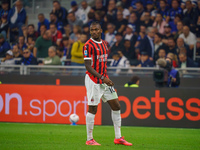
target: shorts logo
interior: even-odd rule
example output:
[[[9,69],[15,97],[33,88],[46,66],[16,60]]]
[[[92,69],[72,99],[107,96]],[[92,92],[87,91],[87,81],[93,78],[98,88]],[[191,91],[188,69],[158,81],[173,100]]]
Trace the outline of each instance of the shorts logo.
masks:
[[[91,99],[91,102],[94,102],[94,99]]]
[[[87,56],[87,50],[84,50],[84,55]]]

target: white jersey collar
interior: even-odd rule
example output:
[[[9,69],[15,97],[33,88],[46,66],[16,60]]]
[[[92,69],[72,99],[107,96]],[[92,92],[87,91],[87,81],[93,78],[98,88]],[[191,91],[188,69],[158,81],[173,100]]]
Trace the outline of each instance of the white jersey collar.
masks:
[[[102,40],[99,42],[91,38],[90,39],[94,42],[100,44],[102,43]]]

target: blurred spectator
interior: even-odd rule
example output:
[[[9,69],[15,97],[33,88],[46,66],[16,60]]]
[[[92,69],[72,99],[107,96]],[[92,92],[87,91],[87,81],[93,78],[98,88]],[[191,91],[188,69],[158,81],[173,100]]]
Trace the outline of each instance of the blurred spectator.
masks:
[[[168,40],[169,38],[173,38],[174,37],[171,32],[171,26],[168,24],[167,23],[164,27],[164,34],[162,42],[167,45],[168,44]]]
[[[44,58],[48,56],[48,49],[51,45],[52,47],[52,40],[51,42],[52,36],[51,38],[51,33],[48,29],[43,35],[37,38],[33,52],[34,57],[40,58]]]
[[[19,62],[17,62],[17,64],[32,65],[37,65],[38,63],[37,64],[37,59],[36,59],[28,48],[23,51],[23,56]]]
[[[137,1],[135,5],[136,5],[136,10],[135,11],[138,19],[139,21],[144,11],[144,7],[142,2],[141,1]]]
[[[184,41],[188,46],[189,44],[190,50],[193,50],[194,46],[196,42],[196,36],[190,31],[189,27],[185,25],[183,28],[183,32],[182,35],[181,33],[179,37],[184,39]]]
[[[105,35],[105,39],[108,43],[110,47],[112,47],[115,41],[115,25],[111,23],[110,22],[107,26],[107,33]]]
[[[185,4],[186,8],[186,9],[183,10],[183,14],[184,16],[183,20],[184,24],[190,26],[190,24],[191,24],[195,23],[193,22],[194,18],[193,20],[195,13],[195,9],[191,1],[192,0],[188,0],[185,2],[186,6]]]
[[[133,48],[137,40],[137,36],[134,34],[132,33],[134,33],[133,28],[134,27],[130,24],[128,24],[125,31],[124,39],[126,40],[130,40],[131,44],[131,45]]]
[[[115,37],[116,41],[112,47],[111,48],[111,52],[109,56],[111,58],[113,53],[119,51],[121,51],[123,49],[122,38],[122,34],[120,33],[116,33]]]
[[[123,7],[128,9],[130,7],[131,3],[131,1],[129,0],[121,0],[122,4]]]
[[[90,29],[88,24],[84,24],[82,27],[82,32],[86,34],[89,40],[90,36]]]
[[[199,15],[200,17],[200,1],[197,2],[197,8],[196,6],[194,15],[193,20],[193,24],[195,24],[197,22],[198,18]]]
[[[88,13],[90,12],[91,8],[88,4],[86,0],[83,0],[81,3],[81,9],[80,7],[78,11],[79,13],[79,19],[82,20],[83,24],[86,24],[88,21]]]
[[[122,12],[123,14],[123,18],[128,20],[130,13],[128,9],[124,8],[121,1],[120,1],[116,3],[116,6],[117,10]]]
[[[23,36],[19,36],[18,41],[18,47],[22,55],[23,50],[27,48],[27,46],[25,42],[25,37]]]
[[[198,66],[193,60],[188,57],[187,57],[186,53],[180,53],[179,56],[179,66],[178,64],[179,68],[181,68],[194,67],[198,67]]]
[[[161,58],[165,59],[166,57],[166,50],[164,49],[159,49],[158,51],[158,55],[157,59],[156,57],[154,61],[156,62],[159,58]]]
[[[15,64],[15,60],[13,58],[13,54],[12,50],[8,50],[6,53],[6,57],[1,60],[1,65],[14,65]]]
[[[157,12],[155,20],[153,24],[153,27],[157,27],[158,31],[160,34],[164,34],[164,26],[166,25],[166,21],[164,20],[163,19],[162,14],[158,13]]]
[[[124,87],[130,87],[135,88],[139,87],[140,79],[138,76],[133,76],[129,82],[124,85]]]
[[[111,23],[115,22],[113,21],[116,20],[116,16],[117,12],[115,0],[109,0],[108,8],[107,13],[106,15],[108,20],[109,20],[110,24]]]
[[[0,26],[0,33],[5,37],[3,38],[7,39],[7,35],[9,26],[7,19],[7,18],[5,15],[1,17]]]
[[[135,45],[135,47],[139,47],[137,46],[139,45],[141,40],[144,39],[145,35],[146,37],[146,27],[143,25],[140,26],[140,31],[136,42]]]
[[[121,69],[118,68],[122,67],[125,68],[129,68],[130,66],[128,59],[119,52],[121,51],[113,53],[112,58],[112,60],[110,64],[111,67],[117,67],[118,69],[117,68],[115,73],[118,74],[121,72]]]
[[[83,26],[83,24],[82,20],[80,20],[76,18],[74,13],[72,12],[71,11],[68,15],[68,20],[71,30],[73,30],[73,26],[78,25],[81,27]]]
[[[196,47],[196,56],[200,56],[200,38],[197,38]]]
[[[164,49],[166,51],[167,50],[167,46],[162,42],[162,35],[160,33],[156,33],[154,37],[154,49],[155,47],[154,52],[154,59],[157,60],[159,56],[158,57],[159,49]]]
[[[123,32],[125,29],[128,21],[127,20],[123,18],[123,13],[121,11],[117,11],[117,20],[115,22],[116,27],[116,31],[120,33],[124,33]]]
[[[33,52],[33,48],[35,47],[35,39],[34,41],[33,37],[28,37],[26,44],[27,48],[32,52]]]
[[[147,4],[146,7],[146,11],[150,13],[150,16],[151,20],[154,20],[156,15],[156,10],[154,8],[154,2],[152,0],[148,0],[146,4]]]
[[[184,10],[185,9],[187,4],[186,3],[187,1],[191,1],[191,2],[194,8],[195,7],[197,6],[197,1],[199,0],[181,0],[181,8]]]
[[[66,18],[67,14],[67,10],[63,7],[61,7],[60,2],[58,0],[54,0],[53,3],[53,8],[52,13],[56,15],[57,19],[60,21],[64,21]]]
[[[64,56],[64,53],[63,48],[59,47],[56,47],[56,55],[59,57],[62,64],[63,66],[65,64],[66,56]]]
[[[131,41],[129,40],[124,40],[124,47],[125,48],[121,49],[121,51],[123,54],[129,61],[131,65],[135,64],[135,58],[136,60],[134,47],[131,47]]]
[[[141,25],[143,25],[147,27],[145,28],[151,27],[153,23],[153,20],[151,18],[150,12],[146,11],[142,14],[144,14],[141,18]]]
[[[131,0],[131,3],[129,9],[130,12],[137,11],[137,4],[136,6],[137,2],[141,2],[141,3],[145,8],[146,4],[146,0]]]
[[[166,22],[168,22],[169,24],[169,22],[174,20],[176,14],[180,14],[182,17],[183,13],[182,10],[179,6],[179,4],[178,0],[172,0],[171,5],[172,3],[172,8],[169,10],[167,15]]]
[[[71,59],[71,48],[70,50],[71,46],[69,40],[69,38],[67,37],[63,37],[62,41],[64,54],[66,60],[67,59]]]
[[[63,22],[58,20],[56,15],[54,13],[50,13],[50,24],[55,24],[57,28],[57,30],[61,31],[61,33],[64,33],[63,24]]]
[[[27,42],[28,33],[28,29],[27,25],[22,25],[21,30],[22,28],[22,33],[24,33],[18,36],[19,37],[20,36],[24,36],[25,42]]]
[[[200,16],[198,16],[198,19],[196,23],[194,23],[196,24],[192,26],[192,30],[194,30],[192,32],[196,34],[197,37],[200,37]]]
[[[154,65],[153,61],[150,60],[147,52],[141,52],[141,59],[138,65],[136,66],[139,67],[153,67]]]
[[[13,58],[22,58],[23,56],[20,52],[17,44],[15,45],[13,45],[12,50],[13,54]]]
[[[22,36],[22,32],[21,28],[24,23],[25,25],[26,19],[26,12],[24,8],[23,9],[23,4],[21,0],[17,0],[15,4],[11,10],[8,15],[8,19],[11,32],[13,30],[18,30],[20,36],[21,34]],[[12,39],[12,35],[11,33],[11,37]]]
[[[40,36],[43,36],[44,34],[47,30],[47,29],[46,25],[42,24],[40,27]]]
[[[107,7],[103,6],[102,0],[97,0],[95,1],[95,5],[96,6],[92,7],[91,12],[95,13],[94,12],[96,11],[100,11],[103,17],[106,13],[106,8]]]
[[[48,28],[49,30],[49,23],[48,19],[46,19],[43,13],[39,13],[41,14],[38,14],[38,22],[39,20],[38,25],[38,33],[41,34],[40,31],[40,29],[41,25],[45,25],[47,30]]]
[[[81,27],[77,25],[74,25],[73,28],[73,33],[69,35],[71,36],[69,37],[70,39],[70,44],[72,44],[80,39],[81,29]]]
[[[27,38],[30,37],[32,37],[34,41],[39,37],[37,36],[39,36],[37,31],[35,31],[35,26],[33,24],[29,24],[28,27],[28,31]]]
[[[175,40],[173,38],[169,38],[168,41],[168,49],[167,53],[172,52],[170,53],[177,54],[177,48]]]
[[[175,41],[179,36],[179,35],[183,33],[183,22],[182,21],[178,21],[177,24],[176,29],[177,27],[177,31],[175,35],[174,36]]]
[[[6,17],[6,21],[8,16],[8,15],[10,11],[9,6],[9,2],[6,0],[2,0],[1,4],[0,17],[1,19],[3,16]]]
[[[193,56],[193,51],[190,50],[188,45],[184,43],[184,42],[183,38],[178,38],[177,41],[177,48],[176,52],[179,54],[181,52],[181,48],[184,48],[182,47],[186,48],[186,53],[188,57],[192,58]]]
[[[43,60],[43,65],[61,65],[61,63],[60,59],[56,54],[56,48],[54,46],[50,46],[48,50],[48,57]]]
[[[168,13],[168,9],[169,11],[168,6],[166,0],[160,0],[159,5],[159,7],[157,13],[160,13],[162,16],[165,21]]]
[[[71,1],[71,9],[68,11],[69,13],[72,12],[74,13],[76,18],[79,19],[81,18],[79,16],[81,15],[79,11],[78,10],[78,6],[76,1]]]
[[[84,61],[82,51],[82,49],[87,39],[87,35],[82,33],[80,39],[80,41],[74,42],[73,46],[72,44],[71,55],[71,65],[76,66],[82,66],[84,65]]]
[[[62,33],[61,32],[57,30],[57,28],[55,24],[51,23],[50,26],[50,30],[52,38],[53,45],[61,46],[62,37]]]
[[[168,59],[169,57],[172,61],[172,65],[174,68],[178,67],[178,60],[177,55],[172,53],[168,53],[167,56]]]
[[[5,55],[7,50],[11,49],[11,48],[8,42],[6,41],[5,40],[3,35],[1,33],[0,35],[0,57],[5,57]]]
[[[174,19],[174,20],[169,22],[169,24],[172,30],[171,31],[173,35],[175,35],[177,31],[177,25],[178,21],[181,21],[181,15],[179,14],[177,14]]]
[[[135,12],[132,12],[129,17],[128,24],[131,24],[133,27],[133,31],[137,33],[141,32],[140,31],[140,19],[139,21]]]
[[[105,30],[104,24],[103,15],[101,11],[95,11],[94,14],[95,16],[94,20],[99,22],[100,23],[103,30],[104,32]]]
[[[155,28],[151,27],[148,27],[147,30],[147,36],[143,37],[145,38],[141,40],[139,45],[138,47],[140,52],[146,52],[150,58],[152,61],[152,59],[154,55],[154,47],[153,40],[155,33]]]

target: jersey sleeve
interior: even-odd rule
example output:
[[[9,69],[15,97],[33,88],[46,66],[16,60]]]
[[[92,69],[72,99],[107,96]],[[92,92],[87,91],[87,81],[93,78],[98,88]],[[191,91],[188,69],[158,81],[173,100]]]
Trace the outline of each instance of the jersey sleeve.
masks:
[[[91,54],[92,56],[92,49],[90,45],[89,44],[85,44],[83,47],[83,52],[84,60],[88,60],[92,59]]]

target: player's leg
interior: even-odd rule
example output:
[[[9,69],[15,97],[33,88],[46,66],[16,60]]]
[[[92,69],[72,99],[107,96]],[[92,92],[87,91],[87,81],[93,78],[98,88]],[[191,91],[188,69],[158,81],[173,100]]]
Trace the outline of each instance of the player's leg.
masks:
[[[120,112],[121,114],[120,110],[120,106],[119,101],[118,99],[115,99],[107,101],[111,108],[111,115],[114,127],[115,133],[115,138],[118,139],[121,137],[121,117]]]
[[[87,141],[93,139],[93,133],[94,121],[95,115],[97,111],[97,106],[89,106],[89,109],[86,115],[86,121],[87,135]]]
[[[86,115],[86,122],[87,138],[86,145],[100,145],[100,144],[96,142],[93,138],[93,134],[94,122],[95,115],[97,111],[97,106],[89,106],[89,109]]]
[[[121,114],[120,110],[121,108],[119,102],[119,100],[118,99],[115,99],[107,101],[111,108],[111,115],[114,127],[115,135],[114,143],[116,144],[120,144],[130,146],[133,144],[128,142],[123,138],[125,137],[121,137]]]

